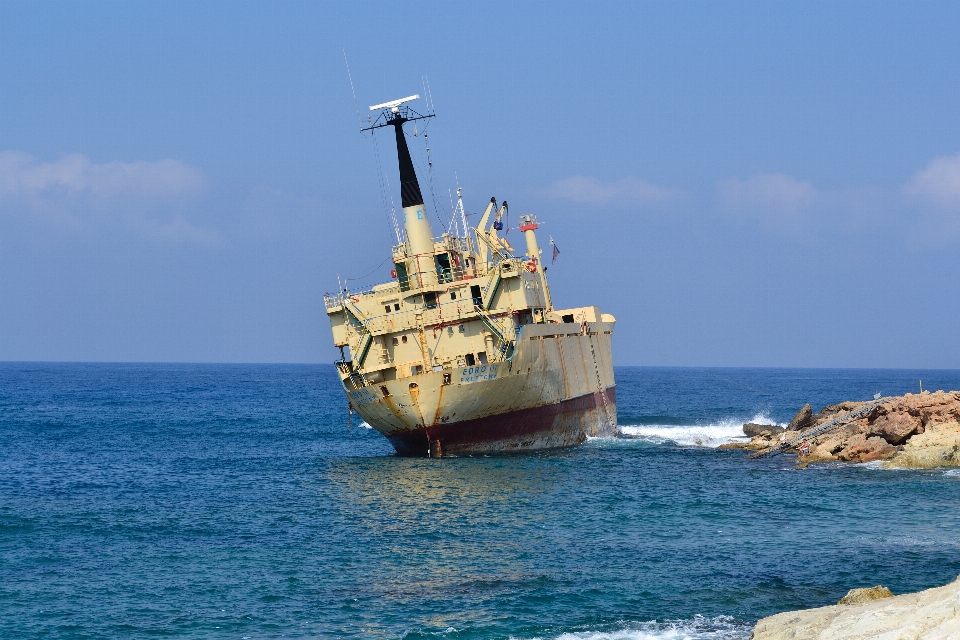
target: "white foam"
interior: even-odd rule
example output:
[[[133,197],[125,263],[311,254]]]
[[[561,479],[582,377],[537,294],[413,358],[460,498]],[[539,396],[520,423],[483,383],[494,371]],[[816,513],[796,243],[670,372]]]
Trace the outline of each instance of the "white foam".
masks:
[[[748,420],[730,419],[712,424],[687,426],[675,425],[626,425],[620,427],[621,432],[629,437],[641,439],[656,443],[671,442],[683,446],[693,446],[716,447],[727,443],[741,441],[747,437],[743,432],[743,423],[748,422],[775,425],[777,424],[762,414],[758,414]]]
[[[365,421],[361,421],[359,425],[359,427],[367,429],[372,429],[372,426]]]
[[[556,636],[551,640],[745,640],[750,637],[751,626],[727,616],[720,616],[712,619],[701,616],[696,616],[690,620],[665,621],[661,622],[654,621],[627,625],[623,628],[611,631],[587,631],[567,632]],[[544,640],[542,637],[534,640]],[[511,640],[519,640],[512,637]]]
[[[960,477],[960,469],[953,469],[951,470],[946,471],[942,474],[945,476],[952,477]]]

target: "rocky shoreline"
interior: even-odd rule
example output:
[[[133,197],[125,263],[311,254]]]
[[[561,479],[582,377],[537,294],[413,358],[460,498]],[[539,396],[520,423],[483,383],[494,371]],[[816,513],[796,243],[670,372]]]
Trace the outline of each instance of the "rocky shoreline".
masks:
[[[751,636],[751,640],[866,640],[872,638],[888,638],[892,640],[944,640],[960,638],[960,579],[948,585],[919,592],[894,596],[882,586],[853,590],[836,605],[806,610],[787,612],[761,619],[756,625]]]
[[[787,427],[749,423],[743,426],[744,433],[752,438],[749,442],[728,444],[721,447],[760,451],[799,439],[784,451],[797,454],[801,466],[816,462],[846,461],[859,463],[877,461],[890,468],[932,468],[944,466],[960,466],[960,391],[945,392],[941,390],[880,399],[866,402],[844,402],[827,406],[814,414],[809,404],[803,407]],[[869,406],[876,405],[860,417],[818,434],[812,432],[846,415]]]

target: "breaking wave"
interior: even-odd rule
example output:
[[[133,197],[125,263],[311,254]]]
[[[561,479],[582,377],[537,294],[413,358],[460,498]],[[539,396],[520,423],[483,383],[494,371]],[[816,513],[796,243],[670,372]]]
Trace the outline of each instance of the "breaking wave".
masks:
[[[625,436],[659,444],[669,442],[682,446],[692,446],[715,447],[728,443],[746,440],[742,427],[745,422],[751,422],[759,424],[778,424],[762,414],[758,414],[747,420],[729,419],[717,423],[701,425],[669,425],[663,424],[641,425],[624,425],[620,427],[621,433]]]
[[[753,625],[742,621],[738,621],[728,616],[720,616],[713,619],[695,615],[694,619],[657,622],[657,621],[626,625],[622,628],[609,631],[586,631],[568,632],[555,636],[551,636],[549,640],[746,640],[750,635]],[[547,640],[544,638],[538,638],[534,640]],[[511,640],[519,640],[512,637]]]

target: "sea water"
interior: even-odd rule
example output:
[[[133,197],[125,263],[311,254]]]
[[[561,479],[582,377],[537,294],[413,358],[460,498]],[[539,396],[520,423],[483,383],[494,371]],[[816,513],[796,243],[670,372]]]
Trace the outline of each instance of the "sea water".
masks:
[[[960,574],[960,476],[954,470],[892,471],[873,465],[817,465],[797,470],[791,456],[754,460],[716,445],[738,438],[743,421],[787,422],[799,407],[915,391],[960,388],[960,371],[617,368],[619,418],[626,438],[592,440],[577,448],[522,456],[399,459],[386,440],[355,417],[348,428],[346,406],[333,366],[77,364],[0,364],[0,636],[15,638],[173,637],[178,638],[310,638],[745,639],[757,618],[786,610],[834,604],[849,588],[883,584],[899,594],[945,584]]]

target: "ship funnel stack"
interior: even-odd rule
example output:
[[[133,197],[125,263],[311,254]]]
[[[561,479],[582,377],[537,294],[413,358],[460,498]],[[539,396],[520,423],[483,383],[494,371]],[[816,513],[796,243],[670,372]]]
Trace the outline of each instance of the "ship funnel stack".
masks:
[[[369,107],[371,111],[381,110],[381,114],[373,124],[365,130],[373,129],[385,126],[393,126],[395,130],[398,158],[401,193],[401,200],[407,244],[411,255],[431,253],[434,247],[432,229],[427,214],[419,184],[403,129],[403,123],[433,117],[433,114],[422,116],[403,104],[419,98],[419,94],[405,98]]]

